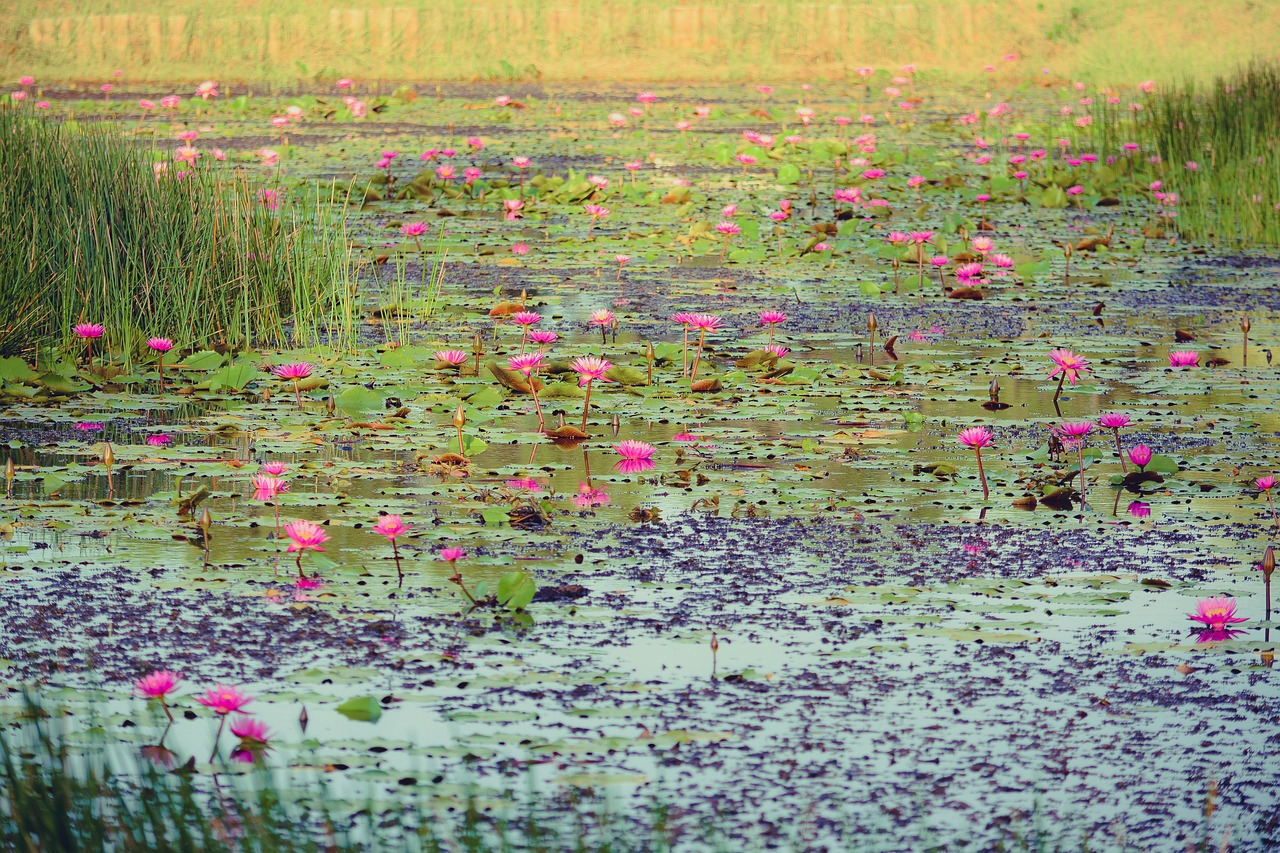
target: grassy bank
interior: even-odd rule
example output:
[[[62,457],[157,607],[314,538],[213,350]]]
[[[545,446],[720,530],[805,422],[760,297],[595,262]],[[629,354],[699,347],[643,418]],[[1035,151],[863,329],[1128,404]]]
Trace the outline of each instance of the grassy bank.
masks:
[[[129,81],[182,82],[211,77],[231,82],[293,82],[308,80],[472,79],[774,81],[848,77],[862,64],[892,69],[904,63],[958,77],[978,76],[990,64],[1003,76],[1036,79],[1047,65],[1055,74],[1105,82],[1212,77],[1253,56],[1276,56],[1280,25],[1274,4],[1232,0],[1205,4],[1183,0],[1005,0],[1001,2],[930,0],[821,3],[810,0],[679,0],[496,0],[480,5],[461,0],[370,0],[316,5],[297,0],[271,3],[134,0],[17,0],[0,26],[0,73],[8,79],[30,73],[47,79],[101,81],[120,68]]]
[[[104,324],[109,349],[127,354],[141,349],[148,336],[166,336],[186,345],[314,342],[331,320],[350,328],[347,246],[341,222],[333,221],[327,199],[314,195],[294,198],[271,183],[271,175],[250,176],[214,165],[163,162],[164,171],[156,172],[157,158],[113,130],[40,119],[27,107],[0,109],[0,220],[6,224],[8,238],[0,243],[0,354],[21,353],[41,342],[65,339],[75,323]]]

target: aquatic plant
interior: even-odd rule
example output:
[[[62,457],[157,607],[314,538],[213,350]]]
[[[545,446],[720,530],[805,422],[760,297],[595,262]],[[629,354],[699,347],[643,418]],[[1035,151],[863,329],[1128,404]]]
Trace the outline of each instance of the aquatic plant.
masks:
[[[656,450],[654,446],[646,442],[635,440],[623,440],[613,448],[618,455],[622,457],[613,467],[621,473],[636,473],[646,471],[655,467],[652,457]]]
[[[134,682],[135,693],[150,700],[157,701],[169,720],[173,722],[173,716],[166,702],[166,697],[175,691],[182,678],[180,674],[167,670],[161,670],[150,673]]]
[[[605,375],[613,366],[611,362],[599,357],[580,357],[571,362],[571,368],[580,375],[579,385],[585,388],[584,403],[581,428],[584,433],[586,432],[592,385],[593,381],[604,379]]]
[[[313,367],[309,362],[295,362],[276,366],[272,369],[272,373],[279,378],[291,381],[295,392],[295,403],[298,408],[302,408],[299,381],[312,375]]]
[[[411,526],[403,522],[400,515],[389,514],[380,517],[372,528],[373,532],[386,538],[393,548],[393,555],[397,570],[399,584],[402,585],[404,576],[401,565],[401,561],[396,540],[410,530]]]
[[[296,561],[299,577],[305,577],[301,562],[303,554],[307,551],[324,552],[323,544],[329,540],[329,536],[320,525],[304,520],[299,520],[286,525],[283,529],[284,534],[291,540],[286,549],[286,553],[297,553]]]
[[[970,427],[960,432],[957,437],[960,443],[972,448],[975,452],[979,476],[983,491],[983,501],[989,500],[989,491],[981,456],[981,449],[990,446],[994,440],[993,434],[986,427]]]
[[[0,248],[0,355],[22,353],[42,342],[63,343],[66,331],[90,318],[110,332],[112,349],[128,361],[135,341],[147,334],[179,338],[201,345],[304,344],[317,340],[321,326],[333,323],[338,338],[348,337],[353,320],[346,309],[350,280],[344,216],[332,203],[336,193],[310,189],[273,212],[257,202],[258,185],[245,174],[177,161],[174,169],[113,129],[34,117],[29,110],[0,109],[0,218],[10,231]]]
[[[1198,600],[1195,612],[1187,614],[1188,619],[1200,623],[1204,629],[1198,637],[1198,642],[1211,642],[1231,639],[1239,633],[1228,626],[1249,621],[1244,617],[1236,616],[1237,601],[1233,598],[1219,596]]]
[[[1081,374],[1089,372],[1089,364],[1087,360],[1068,349],[1055,349],[1050,352],[1049,356],[1054,365],[1050,371],[1049,378],[1058,377],[1058,382],[1053,399],[1055,410],[1060,416],[1059,400],[1063,388],[1064,382],[1068,381],[1075,386]]]
[[[1078,454],[1081,501],[1082,510],[1087,501],[1086,496],[1085,468],[1083,454],[1084,439],[1093,429],[1093,423],[1087,422],[1072,422],[1064,423],[1058,427],[1059,434],[1063,437],[1064,447],[1069,441]]]
[[[447,579],[451,582],[457,584],[464,595],[471,603],[473,607],[478,606],[478,602],[467,588],[458,565],[459,561],[466,557],[466,552],[460,548],[451,546],[440,549],[438,556],[441,561],[448,563],[454,574]]]
[[[537,392],[537,381],[533,375],[536,368],[541,365],[544,355],[540,352],[517,355],[508,359],[508,366],[510,370],[519,372],[524,374],[531,395],[533,399],[538,420],[539,432],[545,428],[545,422]]]
[[[1130,424],[1130,419],[1128,415],[1119,413],[1107,413],[1100,417],[1098,423],[1103,428],[1112,430],[1115,438],[1117,453],[1119,455],[1122,466],[1122,472],[1127,472],[1127,467],[1119,435],[1120,429]]]

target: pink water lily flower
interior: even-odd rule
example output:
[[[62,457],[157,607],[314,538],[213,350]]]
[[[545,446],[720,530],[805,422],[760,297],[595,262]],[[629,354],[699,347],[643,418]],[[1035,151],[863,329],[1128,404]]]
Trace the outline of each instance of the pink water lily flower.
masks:
[[[243,741],[250,741],[256,744],[266,744],[271,738],[270,731],[265,723],[251,716],[238,716],[230,725],[231,733]]]
[[[1190,367],[1194,367],[1198,366],[1199,353],[1195,351],[1171,351],[1168,356],[1169,365],[1175,368]]]
[[[309,551],[324,552],[323,544],[331,539],[319,524],[305,520],[299,520],[284,526],[284,533],[291,541],[286,550],[289,553]]]
[[[435,357],[440,364],[452,367],[458,367],[467,362],[469,358],[469,354],[461,350],[441,350],[434,353]]]
[[[225,715],[240,711],[253,701],[251,696],[243,692],[239,688],[223,684],[219,684],[207,690],[204,695],[196,697],[196,701],[210,708],[220,715]]]
[[[1188,614],[1189,619],[1203,624],[1206,628],[1212,631],[1224,631],[1228,625],[1246,622],[1247,618],[1235,616],[1237,604],[1235,599],[1231,597],[1211,597],[1197,601],[1196,612]]]
[[[1068,349],[1055,349],[1050,352],[1050,358],[1054,365],[1049,374],[1050,379],[1060,375],[1074,386],[1077,382],[1081,374],[1089,372],[1089,364],[1087,360]]]
[[[140,696],[150,699],[162,699],[173,692],[182,678],[180,674],[166,670],[160,670],[151,673],[134,682],[135,692]]]
[[[404,523],[400,515],[386,515],[381,517],[372,528],[374,532],[386,538],[392,543],[411,529],[411,525]]]

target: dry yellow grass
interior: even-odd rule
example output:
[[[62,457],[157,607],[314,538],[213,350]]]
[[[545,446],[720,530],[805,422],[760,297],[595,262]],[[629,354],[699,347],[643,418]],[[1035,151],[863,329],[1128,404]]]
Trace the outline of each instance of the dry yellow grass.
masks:
[[[1003,2],[859,0],[855,2],[696,0],[377,0],[339,3],[158,0],[19,0],[0,27],[0,71],[7,79],[28,73],[47,79],[94,81],[122,67],[132,81],[187,81],[208,76],[235,82],[288,81],[349,76],[367,80],[526,79],[538,72],[545,80],[768,81],[844,78],[860,65],[895,67],[907,62],[959,79],[974,76],[988,63],[1008,72],[1000,57],[1016,52],[1023,77],[1047,65],[1057,74],[1107,83],[1209,76],[1228,71],[1252,57],[1275,57],[1280,39],[1280,2],[1273,0],[1009,0]]]

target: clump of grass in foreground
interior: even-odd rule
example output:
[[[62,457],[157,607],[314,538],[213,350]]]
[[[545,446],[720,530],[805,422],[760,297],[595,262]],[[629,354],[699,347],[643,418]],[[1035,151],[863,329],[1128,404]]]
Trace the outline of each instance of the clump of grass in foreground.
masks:
[[[252,343],[308,345],[324,331],[339,339],[351,337],[351,280],[344,222],[319,190],[299,201],[222,167],[173,162],[157,173],[154,156],[112,130],[38,119],[22,108],[0,109],[0,220],[6,225],[6,239],[0,242],[0,354],[17,354],[43,342],[64,340],[76,322],[105,324],[110,349],[126,354],[140,349],[149,336],[162,335],[188,344],[242,346]]]
[[[0,849],[50,853],[58,851],[325,851],[406,850],[445,851],[659,851],[672,849],[666,808],[625,818],[611,812],[601,797],[575,790],[552,802],[532,795],[497,799],[474,792],[460,799],[423,783],[391,805],[335,797],[322,777],[285,778],[258,765],[246,772],[199,773],[194,767],[173,767],[173,754],[161,746],[143,747],[144,761],[138,762],[97,743],[72,749],[45,712],[29,701],[24,724],[0,735]]]

